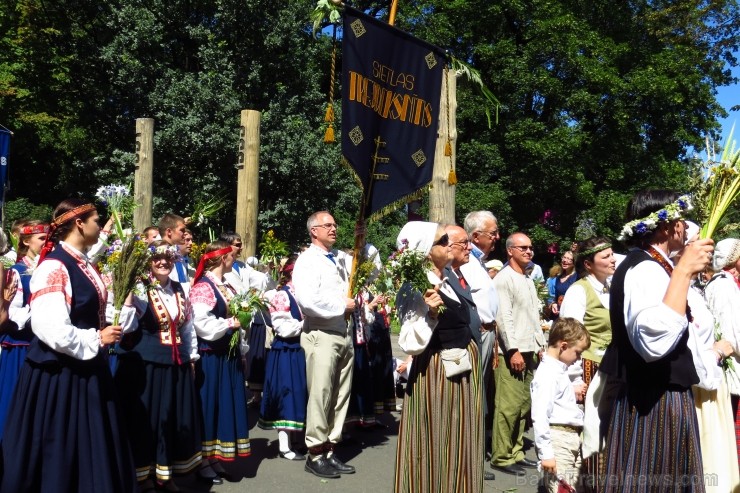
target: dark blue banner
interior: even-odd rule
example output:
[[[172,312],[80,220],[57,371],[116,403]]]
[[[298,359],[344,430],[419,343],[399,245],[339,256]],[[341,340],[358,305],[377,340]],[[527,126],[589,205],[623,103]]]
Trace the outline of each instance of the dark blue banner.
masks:
[[[344,161],[353,170],[363,190],[365,218],[378,217],[417,197],[431,181],[433,169],[439,114],[439,104],[445,58],[442,50],[352,8],[345,8],[344,15],[342,54],[342,150]]]
[[[9,152],[11,132],[0,128],[0,206],[4,205],[5,193],[8,171]]]

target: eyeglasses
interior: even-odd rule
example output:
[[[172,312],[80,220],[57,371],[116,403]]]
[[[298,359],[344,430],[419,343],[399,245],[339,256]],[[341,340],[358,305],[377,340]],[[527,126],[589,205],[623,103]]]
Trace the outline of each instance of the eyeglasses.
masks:
[[[315,227],[320,227],[324,228],[328,230],[334,229],[338,229],[338,225],[335,223],[326,223],[324,224],[320,224],[312,226]]]
[[[449,246],[457,245],[463,248],[467,248],[467,247],[470,243],[470,241],[466,239],[467,240],[462,240],[450,243]]]
[[[477,233],[484,234],[488,236],[493,239],[499,236],[499,232],[498,230],[494,230],[492,231],[477,231]]]
[[[522,246],[514,245],[510,247],[513,248],[515,248],[519,250],[521,252],[529,251],[533,251],[533,246],[529,245],[530,246]]]
[[[434,244],[433,242],[433,246],[448,246],[448,243],[449,239],[448,234],[443,234]]]

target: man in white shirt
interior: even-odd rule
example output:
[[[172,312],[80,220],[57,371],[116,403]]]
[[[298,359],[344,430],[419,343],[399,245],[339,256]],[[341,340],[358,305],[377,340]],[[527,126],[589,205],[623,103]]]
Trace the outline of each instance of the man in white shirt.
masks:
[[[513,233],[506,241],[508,263],[493,279],[500,303],[497,320],[502,354],[498,356],[499,364],[495,372],[496,395],[495,399],[492,464],[494,469],[510,474],[525,475],[524,467],[535,467],[536,463],[526,460],[523,449],[523,435],[526,424],[526,417],[531,408],[530,386],[536,366],[536,355],[545,345],[545,340],[539,321],[539,302],[533,281],[524,273],[533,256],[532,241],[524,233]]]
[[[309,452],[305,467],[306,471],[323,478],[337,478],[341,474],[355,473],[354,467],[344,464],[334,455],[334,447],[340,440],[349,402],[354,358],[352,339],[348,324],[349,316],[355,309],[355,301],[348,297],[349,274],[344,256],[331,248],[336,241],[337,226],[329,211],[319,211],[308,217],[307,225],[312,244],[296,260],[292,278],[297,301],[304,317],[304,331],[301,337],[301,345],[305,353],[308,395],[305,439]]]
[[[484,264],[490,253],[494,250],[496,242],[500,237],[496,217],[489,211],[472,211],[464,219],[464,227],[472,246],[470,262],[461,266],[461,271],[470,286],[474,302],[478,308],[478,312],[481,322],[480,334],[481,346],[481,364],[484,399],[486,414],[484,421],[489,437],[491,428],[494,400],[493,366],[497,361],[497,353],[495,320],[499,305],[499,301],[494,284]]]

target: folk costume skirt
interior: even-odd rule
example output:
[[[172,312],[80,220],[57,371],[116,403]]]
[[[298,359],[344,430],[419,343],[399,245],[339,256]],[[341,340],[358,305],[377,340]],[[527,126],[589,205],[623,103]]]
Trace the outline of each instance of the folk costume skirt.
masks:
[[[396,411],[396,400],[393,370],[393,358],[390,331],[386,325],[383,317],[380,313],[376,313],[376,320],[367,330],[368,337],[367,346],[372,377],[374,408],[375,414],[382,414],[386,411]]]
[[[266,371],[258,426],[263,429],[272,429],[290,431],[302,430],[305,428],[307,401],[306,363],[304,352],[300,344],[300,336],[291,338],[282,338],[276,336],[266,359]]]
[[[481,381],[478,350],[475,342],[471,341],[467,348],[471,359],[472,371],[449,379],[445,375],[439,351],[432,351],[428,348],[422,354],[415,356],[404,397],[403,409],[400,422],[396,460],[394,491],[416,493],[483,492],[484,454],[484,433],[482,407]]]
[[[174,476],[187,474],[200,464],[202,443],[200,427],[200,409],[190,363],[178,365],[153,363],[126,355],[118,357],[118,369],[114,379],[127,425],[132,449],[138,482],[153,476],[164,483]]]
[[[21,368],[23,366],[28,349],[28,345],[7,345],[3,344],[0,356],[0,441],[2,439],[9,409]]]
[[[374,425],[376,421],[374,407],[374,399],[372,375],[368,350],[366,343],[360,345],[354,344],[354,365],[352,377],[352,384],[347,416],[345,423],[357,425],[363,427],[368,427]]]
[[[266,359],[268,351],[266,347],[266,332],[267,328],[265,322],[264,315],[258,313],[254,318],[250,328],[248,341],[249,347],[249,351],[246,356],[247,364],[247,381],[250,390],[258,392],[263,389],[266,367]]]
[[[92,360],[84,361],[60,356],[60,361],[52,364],[40,364],[27,361],[21,370],[6,424],[2,446],[3,474],[0,492],[68,492],[125,493],[136,491],[134,467],[129,444],[121,418],[114,384],[105,358],[100,354]]]
[[[705,492],[697,418],[691,390],[675,391],[648,390],[642,389],[629,391],[624,387],[615,401],[606,439],[605,460],[605,474],[601,482],[604,492],[620,493],[629,491],[634,493],[663,491],[680,492]]]
[[[241,358],[238,354],[230,356],[214,351],[200,351],[201,357],[196,364],[196,385],[199,390],[203,420],[202,431],[202,452],[204,457],[210,457],[225,461],[232,461],[237,457],[246,457],[251,455],[245,385]]]

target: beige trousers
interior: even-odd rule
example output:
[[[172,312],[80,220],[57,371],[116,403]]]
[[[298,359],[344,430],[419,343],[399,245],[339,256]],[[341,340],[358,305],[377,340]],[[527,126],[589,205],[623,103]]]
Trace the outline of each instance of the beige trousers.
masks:
[[[561,477],[578,492],[584,491],[582,487],[579,483],[579,477],[581,465],[581,445],[580,434],[574,431],[550,427],[550,436],[555,455],[557,475]],[[550,493],[558,493],[558,480],[556,476],[545,473],[545,483],[547,488]]]
[[[341,335],[337,333],[315,330],[301,334],[301,346],[305,354],[308,397],[305,438],[307,448],[315,447],[329,442],[334,444],[341,441],[342,430],[347,412],[351,390],[354,355],[351,335]]]

